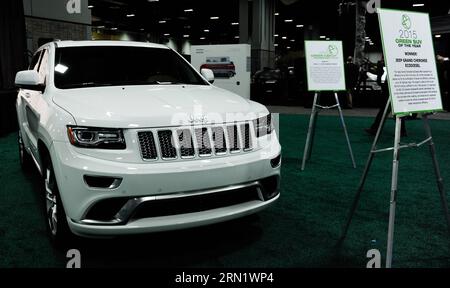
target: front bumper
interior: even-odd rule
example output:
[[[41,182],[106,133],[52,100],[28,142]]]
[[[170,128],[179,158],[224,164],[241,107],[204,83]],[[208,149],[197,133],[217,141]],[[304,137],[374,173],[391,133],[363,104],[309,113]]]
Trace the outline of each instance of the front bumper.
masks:
[[[280,166],[272,167],[271,160],[280,155],[281,149],[277,137],[272,137],[270,143],[264,148],[251,153],[221,158],[180,162],[129,164],[97,159],[93,157],[77,153],[69,143],[55,142],[52,147],[51,152],[59,189],[70,229],[76,234],[86,236],[109,236],[152,232],[179,229],[216,223],[237,218],[258,212],[278,200],[278,188],[280,173]],[[138,207],[145,203],[154,202],[160,203],[164,200],[178,198],[188,198],[201,195],[218,195],[226,191],[237,190],[245,187],[255,189],[256,193],[260,193],[262,188],[261,179],[273,178],[277,179],[277,188],[269,199],[250,199],[242,203],[235,203],[222,207],[215,206],[211,209],[190,211],[172,215],[159,215],[143,218],[133,218]],[[125,199],[125,204],[120,206],[112,219],[106,220],[93,220],[88,218],[89,213],[97,203],[109,199]],[[108,177],[116,177],[122,179],[120,186],[114,189],[98,189],[89,187],[82,178],[86,175],[92,175]]]

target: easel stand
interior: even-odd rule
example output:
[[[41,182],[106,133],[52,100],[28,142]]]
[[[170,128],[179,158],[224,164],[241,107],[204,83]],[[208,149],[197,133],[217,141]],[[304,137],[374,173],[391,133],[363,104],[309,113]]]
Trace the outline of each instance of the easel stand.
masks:
[[[428,114],[423,114],[422,117],[427,138],[423,141],[419,143],[401,144],[401,116],[396,116],[395,136],[394,147],[383,149],[377,149],[377,145],[384,127],[390,105],[390,101],[388,101],[371,149],[363,174],[360,181],[359,186],[346,223],[341,241],[345,239],[350,225],[357,208],[374,156],[378,153],[393,151],[393,158],[392,179],[390,203],[389,221],[387,241],[386,268],[392,268],[392,263],[393,245],[396,207],[398,184],[399,154],[401,149],[410,148],[417,148],[422,146],[428,144],[434,168],[438,188],[449,232],[450,234],[450,216],[442,177],[437,159],[434,141],[432,136],[428,118]]]
[[[322,106],[318,104],[320,101],[320,92],[316,92],[314,98],[307,136],[306,142],[304,150],[302,163],[301,170],[304,171],[305,169],[306,163],[311,157],[316,127],[317,118],[320,110],[327,110],[337,108],[339,112],[340,118],[341,123],[343,127],[353,167],[356,168],[356,165],[351,145],[344,118],[338,97],[337,93],[335,91],[334,93],[336,104],[332,106]]]

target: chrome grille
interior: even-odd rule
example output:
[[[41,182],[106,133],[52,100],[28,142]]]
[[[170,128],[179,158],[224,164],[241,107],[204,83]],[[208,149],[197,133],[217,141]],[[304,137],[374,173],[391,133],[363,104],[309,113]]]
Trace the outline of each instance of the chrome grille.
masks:
[[[137,132],[141,154],[143,160],[147,161],[160,159],[164,160],[187,159],[192,159],[198,157],[206,157],[223,156],[229,154],[248,152],[254,149],[254,136],[252,123],[246,123],[223,126],[205,127],[186,127],[171,129],[155,129],[151,131],[147,131]]]

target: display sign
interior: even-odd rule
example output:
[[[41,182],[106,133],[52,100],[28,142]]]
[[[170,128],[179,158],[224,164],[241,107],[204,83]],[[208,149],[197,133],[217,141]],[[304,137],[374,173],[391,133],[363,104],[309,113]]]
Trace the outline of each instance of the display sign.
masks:
[[[438,111],[442,111],[442,104],[440,91],[432,36],[430,24],[429,15],[425,13],[412,12],[386,9],[379,9],[379,20],[383,43],[384,54],[388,75],[387,74],[391,99],[393,110],[393,114],[398,115],[414,113],[425,113]]]
[[[221,88],[231,91],[247,99],[250,99],[251,65],[251,46],[247,44],[231,44],[227,45],[191,45],[191,64],[199,71],[203,68],[211,69],[214,73],[215,78],[214,85]]]
[[[344,67],[342,43],[341,41],[305,41],[305,53],[307,69],[308,91],[341,91],[346,89]]]

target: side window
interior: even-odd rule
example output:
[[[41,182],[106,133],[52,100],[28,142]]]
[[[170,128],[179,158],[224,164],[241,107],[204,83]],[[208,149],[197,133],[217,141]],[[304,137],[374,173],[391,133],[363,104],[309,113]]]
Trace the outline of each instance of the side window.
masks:
[[[41,54],[41,51],[38,52],[33,55],[31,62],[28,69],[31,70],[35,70],[37,71],[40,58]]]
[[[42,55],[39,66],[38,71],[38,72],[40,79],[40,83],[45,83],[46,78],[48,73],[48,50],[43,50]]]

